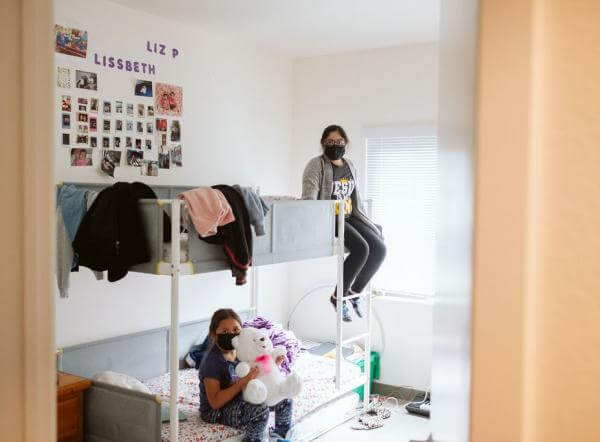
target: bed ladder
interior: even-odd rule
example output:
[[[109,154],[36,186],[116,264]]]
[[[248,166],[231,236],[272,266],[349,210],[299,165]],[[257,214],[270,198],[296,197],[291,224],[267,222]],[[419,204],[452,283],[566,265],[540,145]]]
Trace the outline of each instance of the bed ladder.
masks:
[[[177,199],[163,201],[170,203],[171,207],[171,315],[169,355],[170,367],[170,441],[177,442],[179,433],[178,398],[179,392],[178,388],[179,372],[178,343],[179,315],[179,281],[181,269],[180,258],[180,236],[181,210],[182,200]]]
[[[367,409],[370,401],[371,341],[372,296],[370,287],[366,287],[365,294],[358,294],[344,297],[343,288],[344,265],[345,251],[344,237],[345,227],[345,200],[335,201],[338,210],[337,225],[338,229],[338,233],[335,247],[337,256],[337,291],[336,295],[337,301],[336,309],[337,313],[336,322],[336,363],[335,384],[336,390],[340,391],[343,387],[341,376],[341,369],[344,358],[342,350],[344,345],[363,340],[364,346],[364,372],[365,376],[363,400],[363,409]],[[365,298],[366,302],[366,331],[355,336],[344,339],[343,332],[342,305],[343,300],[350,300],[356,298]]]

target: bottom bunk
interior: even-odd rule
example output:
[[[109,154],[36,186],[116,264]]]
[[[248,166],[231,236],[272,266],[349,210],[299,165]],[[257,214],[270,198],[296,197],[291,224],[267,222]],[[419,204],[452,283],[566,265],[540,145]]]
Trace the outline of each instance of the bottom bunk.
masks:
[[[92,387],[86,392],[84,426],[85,440],[95,442],[122,440],[134,442],[157,442],[169,440],[169,423],[161,424],[161,407],[168,407],[170,396],[168,357],[169,329],[165,327],[63,348],[59,354],[58,370],[92,379]],[[302,351],[294,365],[294,370],[304,379],[304,389],[294,403],[294,423],[293,440],[310,440],[348,418],[358,404],[358,395],[351,390],[364,384],[365,378],[357,365],[343,360],[342,379],[344,389],[335,390],[335,359]],[[198,371],[194,369],[181,369],[179,377],[179,408],[188,420],[180,423],[180,441],[238,441],[242,439],[241,432],[229,427],[207,424],[199,418],[199,386]],[[182,366],[187,352],[194,343],[201,342],[208,332],[209,320],[201,320],[179,325],[179,358]],[[138,381],[143,390],[109,384],[99,379],[93,379],[96,374],[108,371],[124,374]],[[250,320],[250,311],[239,311],[242,320]]]
[[[303,379],[303,391],[294,401],[293,417],[295,425],[292,431],[294,440],[310,440],[323,431],[331,427],[332,422],[340,421],[355,409],[359,402],[358,394],[351,392],[341,395],[335,388],[335,360],[302,352],[293,368]],[[194,369],[180,370],[179,379],[179,409],[188,419],[179,423],[179,441],[234,441],[242,439],[242,431],[219,424],[209,424],[201,420],[199,414],[199,404],[198,371]],[[153,393],[161,396],[164,404],[168,404],[170,397],[170,374],[166,373],[144,382]],[[342,378],[347,383],[359,382],[362,377],[359,367],[350,363],[343,363]],[[162,423],[161,436],[163,441],[169,441],[170,423]],[[318,413],[311,413],[318,409]]]

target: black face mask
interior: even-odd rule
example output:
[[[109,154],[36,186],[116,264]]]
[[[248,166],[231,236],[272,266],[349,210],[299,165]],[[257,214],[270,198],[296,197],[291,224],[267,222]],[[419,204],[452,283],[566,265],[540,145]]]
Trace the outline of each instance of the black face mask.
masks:
[[[216,342],[219,348],[223,350],[228,351],[234,350],[234,348],[232,344],[232,339],[240,334],[238,333],[224,333],[220,334],[216,334]]]
[[[345,146],[341,145],[328,145],[330,146],[325,146],[325,155],[331,160],[337,160],[343,157],[345,153]]]

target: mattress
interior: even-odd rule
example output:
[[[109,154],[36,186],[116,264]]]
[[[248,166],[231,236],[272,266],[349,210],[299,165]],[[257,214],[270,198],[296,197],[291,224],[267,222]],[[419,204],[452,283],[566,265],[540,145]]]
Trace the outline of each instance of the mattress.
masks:
[[[332,416],[341,416],[345,413],[355,408],[358,402],[358,395],[351,393],[338,398],[320,409],[314,416],[309,413],[338,395],[335,389],[334,379],[335,369],[335,360],[302,352],[295,364],[295,370],[303,379],[303,392],[294,400],[293,420],[299,424],[294,432],[294,439],[306,440],[302,435],[309,431],[313,431],[317,427],[331,422]],[[179,409],[187,416],[187,421],[180,422],[179,431],[179,441],[220,441],[241,436],[242,432],[234,428],[218,424],[208,424],[201,420],[199,414],[199,402],[198,371],[194,369],[186,369],[179,372]],[[170,375],[167,373],[161,376],[150,379],[144,382],[152,392],[161,396],[164,402],[168,402],[170,398]],[[361,374],[359,367],[344,361],[342,368],[342,378],[344,382],[357,379]],[[162,441],[169,441],[169,424],[165,422],[162,426]]]

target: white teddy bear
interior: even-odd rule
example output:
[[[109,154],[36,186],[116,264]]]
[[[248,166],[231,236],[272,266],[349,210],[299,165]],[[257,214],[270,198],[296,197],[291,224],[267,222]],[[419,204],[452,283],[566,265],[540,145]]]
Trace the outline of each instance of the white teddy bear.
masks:
[[[269,407],[275,405],[284,399],[294,397],[300,393],[302,386],[302,381],[296,373],[292,373],[286,377],[281,372],[276,363],[277,357],[286,355],[286,347],[280,346],[274,348],[267,330],[248,327],[242,329],[239,335],[233,338],[232,344],[236,351],[239,362],[235,370],[237,376],[242,377],[246,376],[252,367],[258,367],[260,371],[258,377],[250,381],[244,389],[243,396],[245,401],[254,404],[266,403]]]

